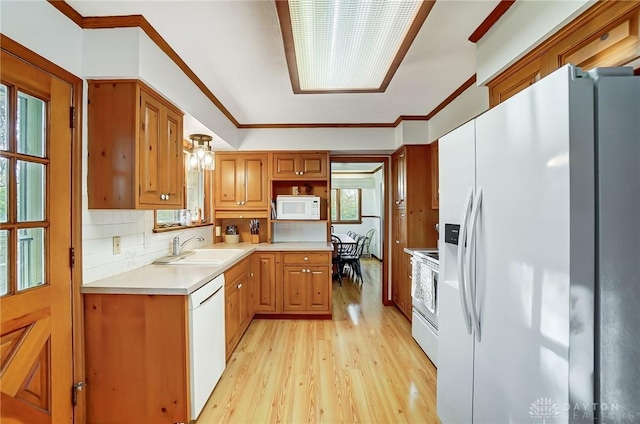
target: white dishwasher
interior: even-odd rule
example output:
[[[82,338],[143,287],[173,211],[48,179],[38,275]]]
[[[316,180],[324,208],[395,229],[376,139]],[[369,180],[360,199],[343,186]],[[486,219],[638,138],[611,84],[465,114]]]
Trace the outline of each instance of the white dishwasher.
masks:
[[[226,366],[225,349],[225,307],[224,290],[225,280],[222,274],[189,295],[189,324],[190,356],[191,404],[191,416],[193,420],[197,418],[220,378]]]

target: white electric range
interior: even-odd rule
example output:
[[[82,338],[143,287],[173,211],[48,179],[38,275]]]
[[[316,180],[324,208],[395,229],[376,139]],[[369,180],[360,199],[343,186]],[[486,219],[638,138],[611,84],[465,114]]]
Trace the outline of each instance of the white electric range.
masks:
[[[437,367],[438,339],[438,292],[439,260],[438,251],[434,249],[426,250],[412,250],[413,255],[412,262],[412,335],[432,362]]]

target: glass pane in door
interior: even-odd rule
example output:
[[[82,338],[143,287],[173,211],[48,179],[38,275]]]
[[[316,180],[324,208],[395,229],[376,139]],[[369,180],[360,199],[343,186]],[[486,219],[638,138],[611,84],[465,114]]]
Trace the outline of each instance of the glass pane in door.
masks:
[[[8,265],[8,242],[9,232],[6,230],[0,230],[0,296],[4,295],[8,293],[8,272],[9,274]]]
[[[9,160],[6,158],[0,158],[0,222],[4,223],[7,222],[8,216],[9,193],[8,186],[8,174]]]
[[[45,284],[45,228],[30,228],[28,229],[22,229],[18,230],[18,247],[17,251],[18,255],[17,273],[18,291]]]
[[[18,153],[41,157],[45,157],[46,121],[46,103],[39,99],[19,91],[18,96],[17,123],[16,121],[17,131]]]
[[[7,136],[8,132],[7,128],[8,114],[8,92],[7,88],[4,84],[0,84],[0,150],[8,150],[8,141]]]
[[[17,214],[19,222],[34,221],[40,221],[44,220],[45,214],[45,191],[46,187],[45,178],[46,166],[41,164],[23,161],[18,161],[16,169],[17,197]]]

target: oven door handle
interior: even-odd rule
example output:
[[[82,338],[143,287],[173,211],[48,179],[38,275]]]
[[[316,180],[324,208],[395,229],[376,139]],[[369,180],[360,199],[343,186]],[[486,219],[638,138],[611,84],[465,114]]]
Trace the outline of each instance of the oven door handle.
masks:
[[[464,204],[461,220],[460,232],[458,244],[457,258],[460,300],[464,319],[468,334],[472,334],[472,326],[471,319],[468,308],[467,299],[465,279],[465,259],[467,227],[469,215],[473,197],[473,188],[470,188]]]

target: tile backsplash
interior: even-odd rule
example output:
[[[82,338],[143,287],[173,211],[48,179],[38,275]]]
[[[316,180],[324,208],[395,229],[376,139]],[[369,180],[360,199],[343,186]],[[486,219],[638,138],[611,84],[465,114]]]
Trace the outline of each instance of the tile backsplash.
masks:
[[[120,210],[87,210],[87,196],[83,197],[83,223],[82,227],[83,241],[83,283],[88,283],[147,265],[159,258],[171,253],[171,245],[173,237],[179,236],[182,241],[194,236],[204,237],[204,243],[193,240],[185,246],[186,250],[211,245],[213,238],[213,227],[209,226],[162,233],[153,233],[154,217],[154,211]],[[113,239],[116,235],[121,237],[121,252],[113,255]]]
[[[273,232],[272,236],[273,242],[327,242],[327,226],[325,222],[320,222],[316,223],[305,221],[307,222],[278,222],[274,224]]]

